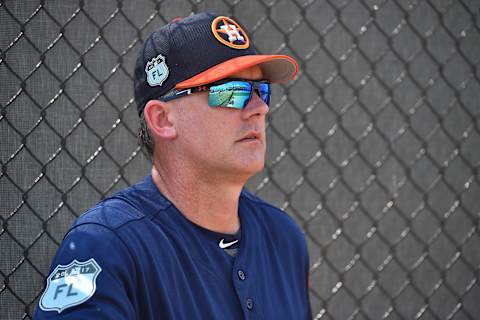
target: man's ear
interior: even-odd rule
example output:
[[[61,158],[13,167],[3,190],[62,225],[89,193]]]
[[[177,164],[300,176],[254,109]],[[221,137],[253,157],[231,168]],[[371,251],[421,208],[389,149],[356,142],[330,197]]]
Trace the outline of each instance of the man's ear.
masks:
[[[153,136],[158,137],[162,139],[174,139],[177,135],[176,130],[172,121],[171,106],[164,102],[157,100],[149,100],[144,109],[144,117],[149,129]]]

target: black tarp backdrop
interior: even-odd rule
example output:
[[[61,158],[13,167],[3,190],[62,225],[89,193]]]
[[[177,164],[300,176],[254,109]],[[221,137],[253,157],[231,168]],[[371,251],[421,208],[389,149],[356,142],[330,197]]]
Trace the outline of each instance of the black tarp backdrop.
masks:
[[[135,54],[150,30],[176,17],[208,9],[234,15],[251,33],[260,52],[288,53],[298,60],[302,69],[294,82],[276,88],[269,117],[268,166],[248,183],[250,190],[287,211],[305,231],[311,257],[311,300],[315,319],[479,319],[480,313],[479,267],[480,263],[479,213],[480,111],[480,2],[475,0],[433,1],[376,0],[326,1],[232,1],[57,1],[0,1],[0,109],[0,162],[0,250],[0,319],[31,318],[51,260],[61,238],[75,217],[107,195],[147,175],[150,164],[135,140],[138,121],[133,102],[132,73]]]

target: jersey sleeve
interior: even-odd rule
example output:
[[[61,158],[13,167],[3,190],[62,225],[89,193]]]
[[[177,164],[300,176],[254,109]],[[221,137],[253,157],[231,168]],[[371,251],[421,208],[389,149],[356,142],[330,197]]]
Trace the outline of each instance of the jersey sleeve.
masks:
[[[102,225],[93,223],[89,223],[75,226],[64,238],[53,260],[48,277],[45,282],[45,289],[40,299],[34,315],[34,319],[129,319],[135,318],[133,295],[135,284],[135,265],[126,244],[114,231]]]

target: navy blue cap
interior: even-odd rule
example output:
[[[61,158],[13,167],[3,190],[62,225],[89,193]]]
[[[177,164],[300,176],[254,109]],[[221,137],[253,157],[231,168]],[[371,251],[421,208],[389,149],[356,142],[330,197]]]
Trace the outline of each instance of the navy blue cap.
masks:
[[[293,58],[283,55],[258,55],[250,41],[249,37],[242,27],[233,19],[213,12],[204,12],[181,19],[177,19],[153,31],[145,41],[137,57],[134,75],[134,91],[139,116],[148,101],[163,96],[174,88],[181,89],[196,87],[220,80],[238,71],[256,65],[262,69],[264,79],[273,82],[285,81],[293,78],[298,71],[298,66]]]

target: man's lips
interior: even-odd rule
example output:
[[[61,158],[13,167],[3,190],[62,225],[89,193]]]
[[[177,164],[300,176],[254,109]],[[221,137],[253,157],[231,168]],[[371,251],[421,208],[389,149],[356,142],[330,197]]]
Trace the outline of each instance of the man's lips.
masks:
[[[261,141],[261,136],[260,132],[254,131],[250,131],[241,138],[242,139],[237,140],[237,142],[250,141],[258,140]]]

